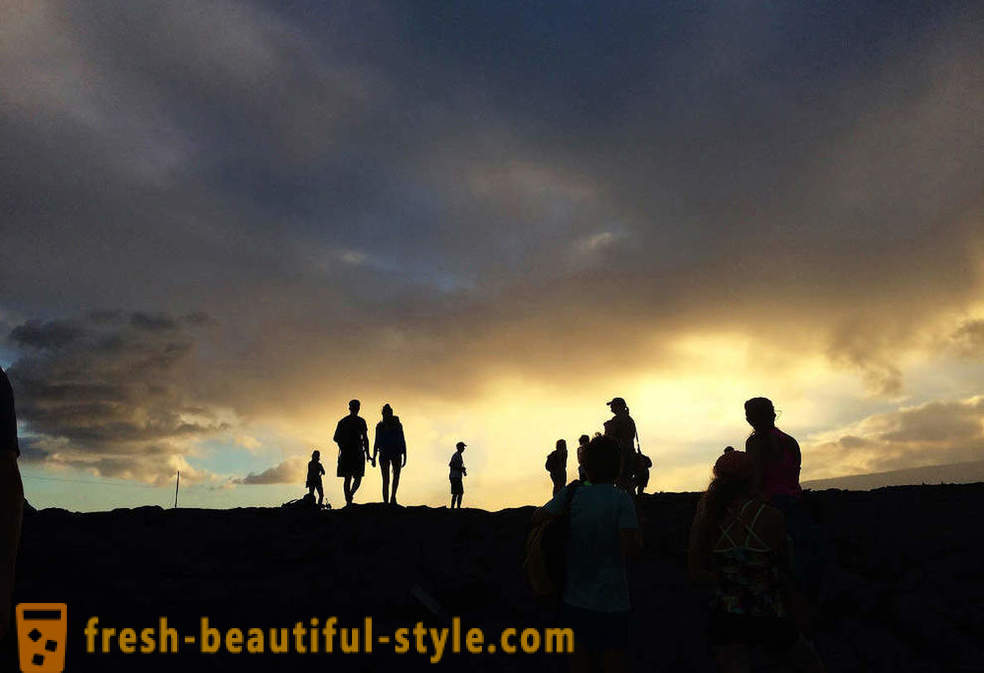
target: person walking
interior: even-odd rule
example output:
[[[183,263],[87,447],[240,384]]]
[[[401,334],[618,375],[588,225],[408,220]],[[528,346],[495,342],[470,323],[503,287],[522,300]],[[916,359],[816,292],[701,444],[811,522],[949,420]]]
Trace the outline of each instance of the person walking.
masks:
[[[365,460],[370,459],[369,452],[369,444],[366,421],[358,416],[361,405],[358,399],[352,399],[349,404],[350,413],[338,422],[333,438],[338,446],[338,462],[336,475],[343,479],[343,489],[346,505],[352,504],[354,496],[360,485],[365,471]]]
[[[395,505],[401,470],[406,464],[407,456],[405,439],[403,427],[398,416],[394,415],[392,408],[388,403],[381,408],[382,419],[376,426],[373,448],[372,461],[374,465],[378,454],[382,480],[382,492],[383,502]],[[390,473],[392,469],[392,489],[390,492]]]
[[[451,509],[458,508],[460,509],[464,490],[462,480],[467,474],[462,455],[466,447],[464,442],[459,441],[456,445],[456,451],[453,455],[449,463],[449,477],[451,488]]]

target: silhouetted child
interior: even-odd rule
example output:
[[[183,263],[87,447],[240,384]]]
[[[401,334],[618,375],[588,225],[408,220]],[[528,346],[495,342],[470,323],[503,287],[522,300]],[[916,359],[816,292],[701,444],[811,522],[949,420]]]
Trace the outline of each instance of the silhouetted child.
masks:
[[[579,438],[579,445],[577,449],[578,471],[578,479],[583,482],[586,478],[582,462],[583,452],[590,441],[590,437],[586,434],[582,434]]]
[[[325,474],[325,470],[320,461],[320,451],[314,449],[311,459],[308,464],[306,486],[309,490],[309,494],[313,495],[316,490],[318,497],[318,506],[322,505],[324,496],[323,491],[322,475]]]
[[[561,621],[574,630],[575,649],[571,662],[571,671],[600,670],[613,673],[626,670],[626,652],[628,648],[630,597],[625,561],[641,549],[641,534],[634,501],[629,493],[613,484],[620,474],[621,464],[617,441],[613,437],[597,435],[582,451],[581,458],[588,479],[582,483],[575,482],[563,488],[543,507],[534,514],[533,525],[569,513],[569,531],[566,546],[566,571],[561,600]]]
[[[640,452],[635,453],[635,462],[634,480],[637,491],[637,495],[642,495],[648,483],[650,475],[650,469],[652,466],[652,459]]]
[[[450,472],[449,477],[451,488],[451,508],[460,508],[463,494],[463,487],[462,478],[468,474],[463,463],[463,459],[462,454],[467,444],[459,441],[456,445],[456,452],[452,457],[449,463]]]
[[[556,443],[556,448],[547,456],[545,467],[549,474],[553,483],[553,492],[554,496],[566,483],[567,469],[567,448],[565,439],[559,439]]]

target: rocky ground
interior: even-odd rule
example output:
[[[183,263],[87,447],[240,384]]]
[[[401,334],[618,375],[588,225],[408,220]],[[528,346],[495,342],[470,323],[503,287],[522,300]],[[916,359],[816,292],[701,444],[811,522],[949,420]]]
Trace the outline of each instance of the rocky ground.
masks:
[[[527,591],[519,561],[532,507],[495,512],[364,505],[319,513],[263,509],[207,510],[144,508],[85,514],[49,509],[26,515],[15,601],[65,601],[69,607],[68,671],[233,671],[430,669],[427,658],[413,654],[398,656],[379,649],[371,655],[204,655],[189,647],[170,655],[85,654],[84,628],[87,618],[98,615],[101,625],[139,628],[155,625],[161,615],[184,633],[197,633],[202,614],[221,627],[288,626],[301,618],[338,616],[343,624],[357,625],[365,614],[375,617],[377,633],[422,621],[440,627],[453,615],[492,634],[508,626],[524,627],[549,622]],[[886,488],[868,492],[828,491],[810,494],[829,538],[830,558],[816,641],[830,671],[984,671],[984,536],[980,522],[984,506],[984,484]],[[703,596],[688,585],[685,571],[687,534],[697,494],[659,494],[643,497],[638,505],[644,522],[645,553],[631,568],[634,609],[632,655],[636,671],[712,671],[705,640]],[[566,670],[557,655],[496,655],[447,654],[438,666],[454,670]],[[1,669],[16,670],[12,642],[7,639]]]

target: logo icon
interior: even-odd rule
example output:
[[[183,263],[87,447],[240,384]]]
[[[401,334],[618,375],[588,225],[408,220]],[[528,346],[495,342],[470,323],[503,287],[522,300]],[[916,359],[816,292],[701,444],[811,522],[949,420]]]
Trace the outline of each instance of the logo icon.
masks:
[[[16,621],[20,668],[23,673],[63,673],[67,640],[67,603],[19,603],[16,608]]]

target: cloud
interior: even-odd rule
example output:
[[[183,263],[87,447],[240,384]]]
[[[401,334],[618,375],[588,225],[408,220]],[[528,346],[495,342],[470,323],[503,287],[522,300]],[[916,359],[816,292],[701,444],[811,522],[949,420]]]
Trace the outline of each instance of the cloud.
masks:
[[[306,478],[307,459],[299,456],[290,458],[278,464],[259,473],[251,473],[240,479],[234,479],[232,483],[247,485],[292,484],[302,484]]]
[[[896,411],[868,416],[845,427],[825,432],[804,443],[804,471],[811,479],[883,471],[977,460],[984,454],[984,395],[965,399],[932,401],[917,406],[900,408]]]
[[[24,352],[8,369],[16,394],[18,417],[31,434],[25,458],[88,469],[102,475],[154,482],[167,479],[179,468],[193,481],[206,475],[187,463],[186,456],[193,441],[231,429],[227,411],[198,399],[189,382],[197,328],[165,315],[150,316],[142,313],[102,312],[81,317],[24,323],[13,328],[8,338]]]

